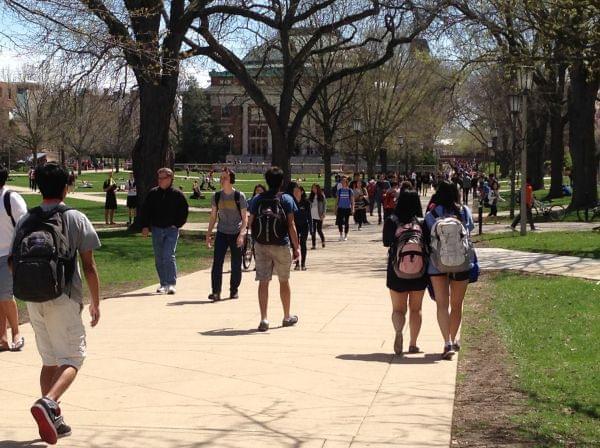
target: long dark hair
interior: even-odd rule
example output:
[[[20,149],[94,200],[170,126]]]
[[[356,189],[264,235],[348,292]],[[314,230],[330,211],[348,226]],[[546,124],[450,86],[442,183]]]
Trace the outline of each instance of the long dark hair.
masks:
[[[266,192],[267,190],[267,188],[262,184],[256,184],[253,191],[252,197],[253,197],[257,195],[257,190],[258,188],[262,188],[263,192]]]
[[[440,205],[448,212],[452,212],[459,216],[460,212],[460,208],[458,188],[453,182],[444,180],[440,183],[436,192],[437,196],[436,201],[436,205]]]
[[[326,199],[325,198],[320,185],[316,183],[311,186],[311,192],[309,196],[309,201],[312,203],[314,201],[315,195],[316,195],[318,202],[322,202]],[[312,187],[316,187],[317,191],[316,194],[312,191]]]
[[[293,181],[292,181],[290,182],[289,182],[286,188],[285,193],[293,197],[294,189],[300,186],[299,185],[297,182]]]
[[[399,194],[394,213],[403,225],[412,221],[417,217],[423,217],[423,212],[419,196],[416,191],[406,190]]]

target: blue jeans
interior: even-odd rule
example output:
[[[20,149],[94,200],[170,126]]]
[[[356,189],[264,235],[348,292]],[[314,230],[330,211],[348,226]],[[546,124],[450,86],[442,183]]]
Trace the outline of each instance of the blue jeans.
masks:
[[[211,276],[212,292],[220,295],[222,286],[223,269],[224,259],[229,247],[231,254],[231,268],[230,291],[237,292],[242,279],[242,256],[241,249],[237,245],[237,239],[239,234],[231,235],[220,232],[217,232],[214,243],[214,255]]]
[[[155,258],[155,263],[161,286],[176,285],[177,270],[176,263],[176,257],[175,253],[179,234],[179,229],[175,227],[164,228],[156,227],[151,227],[152,239]]]

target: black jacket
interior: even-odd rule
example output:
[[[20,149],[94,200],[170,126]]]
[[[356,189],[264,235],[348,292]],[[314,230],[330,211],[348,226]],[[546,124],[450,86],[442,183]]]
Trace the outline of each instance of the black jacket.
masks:
[[[163,228],[167,228],[173,226],[180,228],[186,223],[188,215],[188,204],[184,194],[180,191],[171,187],[165,190],[155,186],[147,195],[143,205],[141,219],[142,227],[149,227],[153,226]]]

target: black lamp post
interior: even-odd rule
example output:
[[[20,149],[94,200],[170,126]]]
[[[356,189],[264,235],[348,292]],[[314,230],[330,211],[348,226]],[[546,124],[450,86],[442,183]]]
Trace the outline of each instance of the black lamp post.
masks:
[[[352,124],[353,130],[356,135],[355,150],[355,173],[359,172],[359,137],[362,131],[362,120],[359,116],[352,119]]]

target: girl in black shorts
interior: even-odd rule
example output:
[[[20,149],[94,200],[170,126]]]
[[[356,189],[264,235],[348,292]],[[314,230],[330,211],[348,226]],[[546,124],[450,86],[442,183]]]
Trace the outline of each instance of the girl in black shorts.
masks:
[[[410,338],[408,353],[419,353],[420,351],[417,345],[417,338],[419,334],[422,322],[422,301],[427,284],[427,276],[425,272],[422,277],[414,279],[403,279],[398,277],[394,271],[393,264],[395,256],[396,230],[402,225],[418,221],[423,215],[418,193],[412,190],[400,192],[395,209],[391,217],[388,217],[384,223],[383,234],[384,246],[390,247],[388,258],[387,275],[386,285],[389,289],[393,308],[392,321],[396,334],[394,344],[395,354],[402,355],[403,338],[402,333],[406,318],[407,310],[410,310],[409,318]]]

